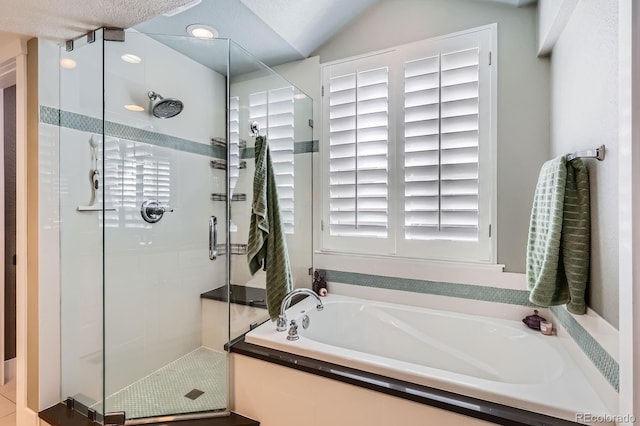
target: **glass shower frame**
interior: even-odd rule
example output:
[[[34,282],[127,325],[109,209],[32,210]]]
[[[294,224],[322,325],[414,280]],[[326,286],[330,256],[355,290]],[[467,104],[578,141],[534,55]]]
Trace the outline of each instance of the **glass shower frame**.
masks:
[[[155,243],[140,237],[121,252],[117,262],[113,242],[130,232],[168,225],[185,206],[177,207],[166,191],[171,190],[172,178],[162,180],[169,162],[156,161],[165,153],[177,153],[176,144],[188,146],[180,155],[205,157],[210,174],[217,173],[212,166],[216,156],[226,164],[219,174],[216,188],[199,188],[209,203],[218,192],[218,220],[220,241],[218,262],[224,265],[207,288],[222,289],[216,315],[220,323],[215,325],[223,352],[228,350],[228,342],[249,329],[250,325],[267,320],[266,312],[259,311],[247,315],[245,307],[230,304],[237,295],[231,294],[232,264],[242,264],[246,256],[234,256],[242,246],[242,233],[233,235],[230,228],[234,218],[247,215],[246,207],[232,208],[232,193],[236,186],[251,179],[251,173],[240,166],[251,147],[241,146],[240,139],[248,139],[245,120],[249,107],[246,100],[239,102],[236,116],[231,104],[233,76],[252,76],[263,91],[291,86],[296,96],[293,101],[296,122],[308,123],[307,127],[298,124],[294,141],[312,142],[312,102],[304,93],[228,39],[202,40],[186,37],[144,34],[132,31],[124,31],[124,41],[108,40],[121,35],[119,31],[99,30],[86,39],[75,40],[72,50],[61,48],[60,105],[59,113],[60,135],[61,300],[61,399],[73,398],[75,409],[102,422],[105,412],[117,415],[127,408],[108,399],[119,389],[126,389],[148,376],[153,352],[162,350],[170,321],[161,326],[162,314],[144,305],[150,299],[164,296],[135,289],[145,271],[134,271],[139,278],[116,290],[116,284],[125,282],[130,272],[144,263],[136,261],[134,243],[143,248]],[[152,102],[145,97],[149,91],[156,91],[167,97],[184,98],[185,94],[161,86],[172,88],[176,82],[169,73],[155,77],[157,82],[149,83],[157,69],[150,62],[146,70],[129,72],[136,63],[125,62],[125,51],[136,40],[161,48],[170,41],[199,45],[200,53],[219,51],[225,66],[223,99],[217,107],[218,122],[223,115],[224,134],[210,134],[204,142],[183,136],[193,125],[184,125],[178,132],[171,129],[171,120],[183,120],[195,103],[187,98],[182,118],[162,120],[161,124],[147,117]],[[196,417],[226,415],[229,411],[228,354],[223,365],[225,380],[224,407],[146,412],[126,418],[135,423],[173,419],[177,416]],[[204,214],[202,232],[189,229],[196,243],[189,248],[199,253],[172,277],[180,280],[191,268],[208,268],[198,256],[207,254],[207,224],[210,214]],[[140,221],[140,197],[149,196],[175,209],[157,223],[148,225]],[[143,320],[154,316],[146,327],[155,327],[155,347],[129,344],[137,338],[149,340],[144,330],[126,342]],[[170,278],[148,268],[146,272],[156,273],[160,287],[170,288]],[[165,306],[182,295],[178,291],[164,297]],[[179,311],[189,313],[197,303],[190,299]],[[309,285],[311,280],[300,273],[295,285]],[[196,167],[184,166],[177,176],[192,174]],[[142,176],[127,174],[127,161],[132,157],[129,170],[142,170]],[[188,250],[176,250],[178,262],[185,261]],[[123,110],[124,105],[137,105],[146,111]],[[178,349],[165,366],[184,355]],[[131,178],[129,198],[125,197],[127,176]],[[121,76],[122,85],[113,77],[128,67]],[[312,190],[310,186],[296,189],[303,194]],[[96,179],[99,186],[95,192],[91,187]],[[154,289],[152,276],[146,288]],[[183,188],[171,194],[180,194],[190,188]],[[191,340],[199,332],[189,330]],[[219,147],[221,142],[229,141],[226,148]],[[121,224],[125,233],[115,232]],[[311,241],[309,237],[306,241],[311,254]]]

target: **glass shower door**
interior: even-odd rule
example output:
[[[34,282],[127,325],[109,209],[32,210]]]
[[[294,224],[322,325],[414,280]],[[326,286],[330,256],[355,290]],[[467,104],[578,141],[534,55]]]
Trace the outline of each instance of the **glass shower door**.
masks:
[[[104,179],[104,368],[104,413],[117,416],[124,412],[127,420],[197,413],[219,415],[228,412],[227,357],[224,346],[228,341],[229,319],[228,303],[227,220],[227,151],[224,144],[227,139],[227,80],[228,42],[224,40],[202,40],[191,38],[152,36],[127,30],[124,41],[104,41],[104,112],[105,134],[103,143]],[[214,291],[222,295],[220,302],[207,317],[208,325],[204,327],[202,295]],[[187,43],[209,62],[195,60],[168,46],[172,43]],[[205,338],[203,330],[212,328],[214,336]]]

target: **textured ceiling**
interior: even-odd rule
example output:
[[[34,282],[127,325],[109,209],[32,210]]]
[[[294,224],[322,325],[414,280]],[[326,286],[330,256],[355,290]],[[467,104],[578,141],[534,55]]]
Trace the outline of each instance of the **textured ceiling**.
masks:
[[[59,41],[75,38],[91,30],[104,26],[127,28],[144,21],[150,18],[188,3],[191,0],[39,0],[0,0],[0,31],[39,37],[53,39]]]

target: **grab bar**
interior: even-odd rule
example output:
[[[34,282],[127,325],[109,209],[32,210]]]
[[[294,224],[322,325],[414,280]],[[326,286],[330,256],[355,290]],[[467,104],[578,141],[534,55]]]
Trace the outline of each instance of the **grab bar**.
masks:
[[[209,220],[209,259],[214,261],[217,257],[217,220],[216,216],[211,216]]]

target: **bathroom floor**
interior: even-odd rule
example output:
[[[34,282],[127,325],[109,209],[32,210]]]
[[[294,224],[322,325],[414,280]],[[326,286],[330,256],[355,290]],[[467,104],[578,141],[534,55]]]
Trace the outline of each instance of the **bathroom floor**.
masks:
[[[146,377],[107,397],[106,402],[107,412],[125,411],[127,419],[193,412],[219,410],[224,410],[227,404],[226,391],[227,387],[226,352],[215,351],[204,347],[201,347],[172,362]],[[101,413],[102,403],[93,406],[97,411]]]
[[[4,385],[0,385],[0,426],[16,426],[16,383],[14,379],[12,381]]]

